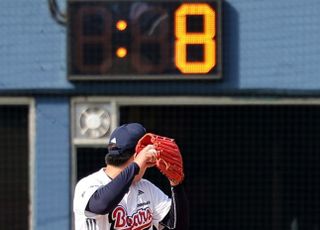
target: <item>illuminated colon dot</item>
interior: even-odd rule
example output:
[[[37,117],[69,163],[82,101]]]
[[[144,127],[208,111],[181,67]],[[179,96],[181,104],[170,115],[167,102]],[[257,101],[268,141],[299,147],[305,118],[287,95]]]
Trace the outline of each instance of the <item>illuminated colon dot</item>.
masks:
[[[124,31],[127,27],[127,22],[123,20],[119,20],[116,24],[116,28],[120,31]]]
[[[124,58],[127,54],[127,49],[123,47],[121,47],[117,49],[116,53],[117,57],[122,58]]]

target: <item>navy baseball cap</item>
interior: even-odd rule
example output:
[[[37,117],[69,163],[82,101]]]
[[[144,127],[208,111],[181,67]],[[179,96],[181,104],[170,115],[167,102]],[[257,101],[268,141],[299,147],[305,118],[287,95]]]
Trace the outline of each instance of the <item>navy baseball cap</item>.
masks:
[[[109,149],[108,154],[114,155],[118,155],[126,151],[126,150],[130,150],[134,149],[136,145],[139,140],[146,132],[146,130],[141,124],[137,123],[127,123],[129,124],[124,124],[116,128],[112,133],[110,137],[109,144],[113,144],[112,148]]]

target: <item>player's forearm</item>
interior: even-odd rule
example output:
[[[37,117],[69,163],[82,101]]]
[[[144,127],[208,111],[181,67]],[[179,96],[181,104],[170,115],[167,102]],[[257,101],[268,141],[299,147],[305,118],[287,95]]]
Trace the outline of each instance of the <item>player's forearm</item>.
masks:
[[[93,213],[103,215],[108,213],[114,209],[119,203],[122,199],[125,194],[129,189],[130,185],[131,185],[134,178],[139,172],[139,167],[136,163],[132,163],[125,169],[115,178],[111,182],[104,186],[98,189],[90,198],[86,207],[86,211],[89,211]]]
[[[161,224],[171,229],[181,230],[185,230],[189,229],[189,206],[187,198],[182,184],[176,186],[171,188],[172,194],[172,204],[170,210],[166,216],[161,222]]]

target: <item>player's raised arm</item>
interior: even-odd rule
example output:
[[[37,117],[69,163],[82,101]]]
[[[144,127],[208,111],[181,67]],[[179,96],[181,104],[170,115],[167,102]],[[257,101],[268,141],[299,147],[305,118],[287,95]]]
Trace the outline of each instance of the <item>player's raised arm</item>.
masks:
[[[123,198],[125,194],[129,189],[135,176],[139,173],[139,167],[136,163],[132,163],[127,167],[117,176],[108,184],[96,190],[94,194],[90,198],[86,207],[86,211],[88,211],[92,213],[101,215],[106,214],[113,210],[119,203]]]
[[[106,214],[113,210],[117,206],[124,196],[128,191],[135,177],[140,175],[149,167],[155,164],[155,151],[153,146],[149,145],[137,156],[132,161],[132,156],[126,163],[119,165],[121,166],[108,165],[106,169],[106,174],[113,179],[110,183],[98,189],[91,197],[85,210],[99,215]],[[107,161],[113,161],[109,158],[115,158],[107,155]],[[110,149],[111,154],[113,149]],[[121,170],[120,174],[117,173]]]
[[[156,152],[153,145],[148,145],[141,151],[139,155],[134,155],[135,151],[135,146],[138,140],[144,133],[144,129],[137,125],[133,125],[129,126],[122,126],[115,130],[111,136],[109,145],[108,146],[108,153],[106,156],[106,164],[105,173],[112,180],[107,184],[99,188],[95,192],[90,198],[86,207],[86,211],[97,214],[106,214],[113,210],[123,198],[128,191],[136,176],[136,181],[140,180],[147,168],[154,165],[156,160],[155,155]],[[134,131],[132,135],[128,135],[131,128]]]

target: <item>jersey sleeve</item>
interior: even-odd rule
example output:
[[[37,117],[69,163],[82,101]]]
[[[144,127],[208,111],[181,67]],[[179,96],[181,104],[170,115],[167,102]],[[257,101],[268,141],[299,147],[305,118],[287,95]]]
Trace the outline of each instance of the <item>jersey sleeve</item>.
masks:
[[[153,205],[153,214],[154,224],[158,226],[160,221],[166,216],[169,211],[170,210],[172,201],[171,200],[166,194],[153,184],[150,182],[149,181],[149,185],[151,197]]]
[[[73,203],[73,210],[75,214],[79,215],[83,215],[87,217],[92,217],[96,216],[96,214],[89,212],[85,210],[87,205],[90,198],[97,189],[102,186],[101,184],[97,183],[88,183],[85,181],[81,181],[76,185]]]

